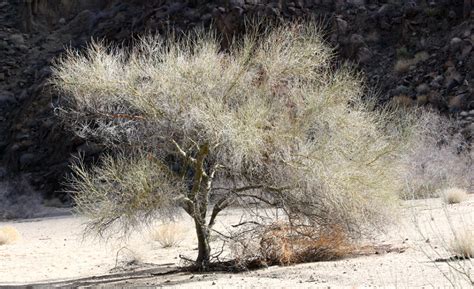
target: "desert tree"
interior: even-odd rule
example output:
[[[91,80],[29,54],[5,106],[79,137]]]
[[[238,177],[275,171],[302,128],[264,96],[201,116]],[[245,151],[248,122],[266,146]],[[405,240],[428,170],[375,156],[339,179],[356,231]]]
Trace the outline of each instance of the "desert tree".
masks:
[[[69,185],[79,211],[90,218],[89,228],[104,233],[115,224],[126,231],[134,226],[158,217],[168,217],[180,207],[194,219],[198,243],[197,265],[204,268],[211,260],[209,238],[220,212],[230,206],[252,199],[262,205],[281,208],[289,218],[322,229],[335,226],[355,236],[383,223],[401,185],[398,176],[398,155],[410,136],[411,126],[396,120],[395,113],[388,109],[375,110],[372,101],[363,101],[364,89],[362,77],[345,65],[334,66],[333,51],[325,44],[317,27],[310,24],[294,24],[246,34],[225,52],[220,51],[218,39],[210,33],[199,31],[180,37],[144,37],[132,48],[121,48],[94,42],[83,52],[69,51],[55,63],[52,83],[61,96],[56,112],[66,125],[81,137],[102,143],[108,148],[100,163],[90,168],[80,162],[73,165],[74,174]]]

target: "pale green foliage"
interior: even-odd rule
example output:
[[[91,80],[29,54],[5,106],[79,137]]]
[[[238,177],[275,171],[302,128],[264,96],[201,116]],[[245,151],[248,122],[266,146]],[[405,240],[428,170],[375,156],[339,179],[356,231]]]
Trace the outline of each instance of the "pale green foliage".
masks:
[[[389,208],[401,187],[397,157],[407,142],[410,126],[401,122],[390,126],[386,123],[395,117],[391,110],[375,111],[370,103],[362,101],[363,79],[344,66],[337,70],[331,68],[332,51],[323,42],[317,28],[310,25],[289,25],[260,33],[249,33],[240,44],[235,44],[228,53],[220,52],[218,42],[212,35],[200,32],[181,39],[143,38],[132,51],[107,47],[99,43],[93,43],[84,54],[71,51],[56,64],[52,82],[63,94],[60,116],[73,125],[73,129],[82,136],[90,137],[122,150],[141,149],[167,164],[166,155],[182,158],[173,141],[189,155],[195,156],[200,147],[207,144],[211,150],[205,158],[209,176],[215,167],[215,173],[209,192],[213,195],[212,184],[233,182],[234,186],[259,185],[262,190],[252,191],[267,199],[280,202],[289,213],[319,226],[338,226],[346,231],[359,232],[371,228],[391,212]],[[118,162],[126,165],[126,170],[114,169],[110,173],[108,167],[116,165],[110,158],[103,167],[93,169],[93,173],[84,173],[73,182],[78,191],[79,207],[98,224],[108,224],[114,218],[133,219],[133,212],[140,212],[143,206],[148,210],[171,202],[155,202],[146,197],[142,203],[125,202],[119,211],[107,206],[110,186],[104,187],[94,179],[125,181],[120,190],[131,201],[136,193],[158,191],[166,201],[174,194],[176,198],[187,197],[194,203],[208,198],[208,194],[196,195],[176,190],[157,176],[156,184],[146,183],[154,189],[146,190],[139,185],[143,179],[150,180],[153,170],[142,170],[148,174],[137,174],[133,172],[143,161],[136,159],[129,163],[119,158]],[[99,189],[97,204],[87,195]],[[189,177],[183,174],[183,183],[189,184]],[[236,199],[244,198],[234,192]],[[91,199],[84,203],[81,198]],[[281,189],[264,190],[269,187]]]
[[[108,155],[103,157],[102,163],[89,170],[79,161],[72,166],[74,174],[70,180],[73,196],[76,203],[78,212],[90,218],[89,229],[102,233],[114,222],[121,225],[120,229],[127,230],[139,226],[142,222],[153,219],[158,214],[165,216],[171,216],[172,212],[171,208],[176,205],[176,195],[185,190],[175,181],[169,170],[160,163],[148,158],[136,158],[132,156],[126,158],[122,155],[118,155],[114,158]]]

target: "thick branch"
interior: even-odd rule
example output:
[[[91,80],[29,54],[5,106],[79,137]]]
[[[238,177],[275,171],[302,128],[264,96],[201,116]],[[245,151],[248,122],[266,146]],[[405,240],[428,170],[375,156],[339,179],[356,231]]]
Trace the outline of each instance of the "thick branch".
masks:
[[[177,201],[179,205],[180,206],[192,217],[194,217],[194,202],[189,199],[189,198],[182,196]]]
[[[211,229],[214,225],[215,224],[215,220],[218,214],[223,210],[229,206],[234,202],[234,198],[231,196],[226,196],[228,197],[224,197],[217,202],[214,207],[212,212],[208,227]]]

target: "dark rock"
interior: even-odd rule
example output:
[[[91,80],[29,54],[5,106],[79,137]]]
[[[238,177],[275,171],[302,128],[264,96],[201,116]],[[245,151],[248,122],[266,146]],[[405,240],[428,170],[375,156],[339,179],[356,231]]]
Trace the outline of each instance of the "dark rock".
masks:
[[[24,45],[25,43],[25,42],[24,38],[22,34],[12,34],[9,38],[9,39],[13,44],[17,46]]]
[[[229,8],[232,8],[237,7],[241,8],[245,5],[245,1],[243,0],[229,0]]]
[[[456,13],[452,10],[450,10],[448,14],[448,17],[451,19],[455,19],[457,17]]]
[[[394,9],[394,6],[391,4],[383,4],[379,9],[377,12],[378,16],[381,17],[389,15],[391,15]]]
[[[80,13],[72,20],[66,25],[63,27],[61,29],[72,35],[77,35],[85,33],[89,33],[94,23],[95,18],[95,14],[89,10],[85,10]]]
[[[462,49],[462,53],[460,54],[458,59],[461,60],[466,59],[464,58],[468,57],[472,50],[472,45],[467,45]]]
[[[364,44],[364,38],[359,34],[352,34],[350,38],[350,40],[351,44],[356,45],[360,45]]]
[[[97,154],[103,151],[103,147],[95,143],[90,142],[86,142],[78,147],[77,150],[78,153],[83,154],[86,156],[89,156]]]
[[[367,1],[363,0],[347,0],[347,3],[351,4],[355,6],[363,6],[367,3],[364,3]]]
[[[26,154],[22,154],[19,159],[20,167],[23,168],[33,165],[36,160],[36,156],[34,154],[30,153],[24,153]]]
[[[4,167],[0,167],[0,180],[2,180],[6,177],[7,173],[6,169]]]
[[[0,105],[4,105],[11,104],[16,102],[16,100],[13,93],[6,91],[0,91]]]
[[[452,51],[456,51],[459,50],[462,45],[462,39],[458,38],[459,37],[455,37],[451,39],[450,44],[450,48]]]
[[[348,22],[343,19],[339,17],[336,18],[336,23],[339,35],[340,34],[346,34],[348,31]]]
[[[426,84],[425,83],[418,85],[416,88],[417,95],[418,94],[425,94],[429,92],[429,86]]]
[[[372,56],[372,52],[366,47],[361,47],[358,51],[357,55],[358,57],[358,61],[361,63],[367,63],[371,60]]]
[[[408,95],[410,94],[410,90],[407,86],[401,85],[397,86],[394,90],[394,94],[392,95]]]

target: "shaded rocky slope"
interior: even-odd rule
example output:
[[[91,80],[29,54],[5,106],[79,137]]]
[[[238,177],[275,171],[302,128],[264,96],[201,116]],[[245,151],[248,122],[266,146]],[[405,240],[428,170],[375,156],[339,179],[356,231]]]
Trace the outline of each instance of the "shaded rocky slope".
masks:
[[[0,161],[0,180],[21,176],[27,179],[36,190],[43,192],[49,197],[60,189],[59,182],[67,170],[71,154],[82,152],[91,158],[100,152],[100,147],[83,141],[65,132],[54,117],[54,106],[57,96],[48,86],[47,80],[51,73],[50,66],[52,59],[64,52],[64,46],[82,49],[92,37],[120,43],[147,32],[159,33],[172,29],[184,31],[200,25],[213,25],[223,36],[223,47],[230,37],[244,30],[244,20],[253,17],[280,19],[293,19],[313,17],[325,24],[328,40],[337,50],[341,59],[352,61],[366,74],[368,85],[378,91],[382,102],[392,98],[404,105],[428,105],[462,119],[466,136],[472,135],[474,112],[474,53],[474,23],[469,1],[453,0],[436,1],[318,0],[226,0],[206,1],[196,0],[182,1],[106,0],[63,1],[43,0],[19,1],[3,0],[0,4]]]

